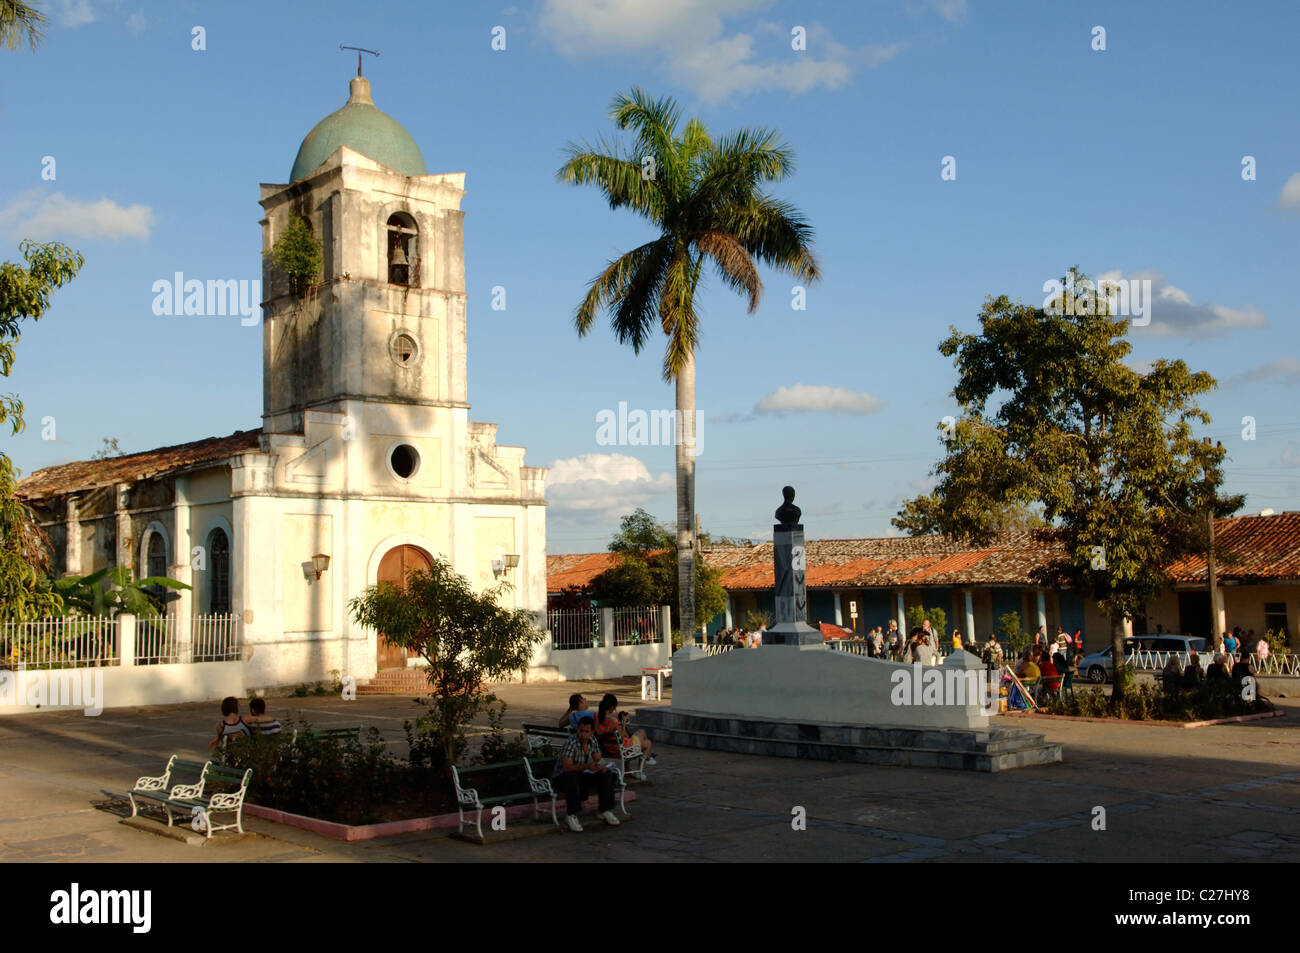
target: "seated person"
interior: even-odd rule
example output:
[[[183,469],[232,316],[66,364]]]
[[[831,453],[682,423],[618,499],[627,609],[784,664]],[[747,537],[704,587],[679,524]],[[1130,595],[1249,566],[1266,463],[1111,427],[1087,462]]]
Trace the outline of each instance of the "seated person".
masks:
[[[1060,671],[1052,659],[1045,652],[1039,666],[1043,687],[1051,692],[1059,691],[1062,678]]]
[[[251,727],[256,734],[269,735],[280,733],[282,727],[280,721],[266,714],[266,703],[264,699],[256,697],[249,701],[250,716],[244,719],[245,723]]]
[[[569,697],[569,707],[565,714],[558,720],[558,727],[565,728],[575,732],[579,721],[584,716],[590,717],[589,704],[581,693],[575,693]]]
[[[1200,666],[1198,654],[1194,651],[1190,651],[1188,661],[1182,677],[1182,683],[1184,688],[1191,689],[1195,689],[1200,683],[1202,679],[1202,672]]]
[[[598,743],[594,740],[594,720],[589,712],[585,712],[578,723],[576,733],[566,740],[556,761],[552,782],[557,792],[566,798],[568,828],[578,833],[584,829],[578,819],[583,803],[594,788],[599,792],[599,817],[607,824],[617,826],[620,822],[613,813],[615,778],[602,757]]]
[[[1232,679],[1239,683],[1246,677],[1255,675],[1254,669],[1246,653],[1242,652],[1237,658],[1232,667],[1230,675]]]
[[[1041,678],[1041,671],[1029,650],[1027,650],[1022,654],[1022,659],[1017,668],[1015,674],[1023,683],[1038,682]]]
[[[1183,668],[1179,661],[1178,655],[1171,652],[1162,671],[1162,683],[1165,693],[1173,693],[1180,687],[1183,675]]]
[[[216,727],[216,737],[209,743],[208,748],[219,746],[224,749],[229,739],[234,738],[246,738],[251,736],[251,731],[239,715],[239,704],[237,698],[232,696],[223,699],[221,706],[222,720]]]
[[[628,731],[627,724],[630,716],[625,712],[619,712],[617,698],[611,693],[606,693],[598,706],[595,729],[597,739],[604,754],[613,757],[620,757],[621,746],[635,741],[640,747],[645,759],[645,766],[653,766],[658,762],[651,753],[652,745],[644,730],[639,729],[633,734]]]
[[[1219,653],[1214,656],[1212,663],[1208,666],[1206,674],[1207,680],[1216,680],[1222,678],[1226,678],[1228,674],[1225,662],[1225,657],[1223,653]]]

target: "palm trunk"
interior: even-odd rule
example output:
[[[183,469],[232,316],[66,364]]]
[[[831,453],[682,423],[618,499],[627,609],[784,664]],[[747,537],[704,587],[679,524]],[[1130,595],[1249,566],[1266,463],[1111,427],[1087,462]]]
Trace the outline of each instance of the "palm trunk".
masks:
[[[695,455],[696,451],[695,414],[695,362],[693,353],[676,376],[676,403],[679,438],[676,443],[677,531],[679,623],[683,647],[693,641],[695,622]]]

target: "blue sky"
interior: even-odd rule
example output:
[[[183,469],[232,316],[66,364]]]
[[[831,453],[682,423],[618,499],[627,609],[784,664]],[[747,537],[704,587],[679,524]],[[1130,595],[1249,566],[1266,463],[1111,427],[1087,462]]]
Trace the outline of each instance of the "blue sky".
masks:
[[[7,387],[24,399],[29,430],[0,444],[24,472],[90,455],[110,436],[131,452],[261,425],[261,334],[232,317],[154,316],[152,283],[177,271],[199,278],[260,278],[258,182],[285,182],[300,141],[320,118],[342,105],[356,63],[341,42],[380,50],[366,65],[376,103],[412,132],[431,172],[467,172],[466,225],[471,419],[499,422],[499,442],[527,446],[530,465],[550,467],[549,551],[602,550],[621,515],[639,504],[667,522],[674,516],[672,448],[599,446],[595,417],[607,408],[671,409],[675,396],[659,376],[662,342],[636,357],[603,326],[579,341],[570,320],[589,280],[608,259],[646,240],[649,229],[628,212],[611,213],[595,192],[556,182],[566,142],[615,133],[606,113],[613,94],[637,84],[678,101],[716,133],[743,126],[775,126],[798,153],[797,173],[774,189],[813,222],[824,279],[807,290],[806,311],[793,311],[790,278],[765,271],[766,295],[755,316],[711,275],[703,290],[697,402],[704,418],[696,503],[706,530],[765,539],[784,483],[795,484],[810,537],[887,535],[902,499],[927,489],[955,373],[936,348],[950,325],[973,331],[986,293],[1042,303],[1042,284],[1076,263],[1089,273],[1152,279],[1152,324],[1131,330],[1134,362],[1177,357],[1219,379],[1206,432],[1229,448],[1229,490],[1248,494],[1247,510],[1300,508],[1300,333],[1293,285],[1300,251],[1300,126],[1295,122],[1300,8],[1282,1],[1232,9],[1206,3],[1033,3],[962,0],[779,3],[760,0],[542,0],[514,5],[438,4],[279,4],[47,0],[48,38],[37,54],[0,49],[0,258],[15,260],[20,237],[60,238],[84,253],[88,264],[43,320],[26,326]],[[956,179],[940,179],[943,156],[956,158]],[[506,310],[489,307],[496,285],[507,289]],[[54,417],[57,439],[43,441],[41,419]],[[492,50],[493,27],[505,27],[506,50]],[[807,49],[792,50],[793,27],[804,27]],[[192,50],[193,27],[204,27],[206,50]],[[1255,440],[1241,438],[1245,415],[1256,418]],[[1243,156],[1254,157],[1255,180],[1242,179]],[[56,160],[55,180],[42,179],[44,156]],[[1105,27],[1105,50],[1093,50],[1095,26]]]

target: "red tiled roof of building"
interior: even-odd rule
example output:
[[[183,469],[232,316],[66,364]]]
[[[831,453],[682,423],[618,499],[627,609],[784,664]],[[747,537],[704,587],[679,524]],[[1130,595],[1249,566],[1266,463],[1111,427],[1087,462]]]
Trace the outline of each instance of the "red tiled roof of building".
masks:
[[[1258,515],[1217,519],[1215,523],[1216,576],[1222,580],[1252,581],[1264,579],[1300,579],[1300,512],[1287,512],[1266,516]],[[1179,582],[1199,582],[1207,579],[1207,565],[1205,556],[1195,556],[1180,561],[1172,567],[1171,573]]]
[[[1048,564],[1060,550],[1057,545],[1038,541],[1029,530],[1005,534],[989,547],[974,549],[941,536],[814,540],[806,542],[807,586],[814,588],[861,588],[906,586],[1031,585],[1031,570]],[[1300,512],[1266,516],[1230,517],[1216,521],[1219,577],[1226,580],[1300,579]],[[774,586],[771,542],[750,546],[704,548],[703,554],[709,565],[722,569],[722,585],[729,590],[766,590]],[[1206,578],[1204,556],[1181,561],[1171,569],[1176,581],[1199,582]],[[565,575],[566,584],[583,584],[609,563],[597,564],[586,580],[578,572]],[[547,590],[558,591],[553,579]]]
[[[232,433],[225,437],[214,437],[188,443],[98,460],[84,460],[40,469],[19,481],[17,491],[19,497],[32,500],[121,483],[130,483],[168,472],[185,469],[207,463],[214,463],[238,453],[258,450],[261,432],[260,428]]]
[[[547,584],[548,592],[559,592],[570,586],[585,586],[597,575],[614,565],[615,559],[614,554],[606,552],[593,554],[547,554]]]

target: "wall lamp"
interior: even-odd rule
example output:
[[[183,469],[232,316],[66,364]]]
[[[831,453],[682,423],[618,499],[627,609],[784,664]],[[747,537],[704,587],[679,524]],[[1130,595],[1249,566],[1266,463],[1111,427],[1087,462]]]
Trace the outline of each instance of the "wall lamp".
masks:
[[[330,561],[330,556],[318,553],[312,557],[313,567],[315,571],[316,579],[320,579],[323,573],[328,569]]]
[[[492,560],[492,568],[495,576],[499,576],[515,568],[519,565],[520,558],[518,554],[507,554]]]

